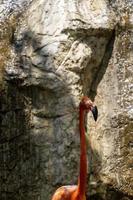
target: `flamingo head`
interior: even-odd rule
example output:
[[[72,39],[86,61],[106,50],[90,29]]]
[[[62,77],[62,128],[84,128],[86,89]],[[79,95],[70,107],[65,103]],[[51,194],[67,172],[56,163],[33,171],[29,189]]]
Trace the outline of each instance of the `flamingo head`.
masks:
[[[87,112],[91,111],[93,115],[95,121],[97,121],[98,113],[97,105],[96,107],[93,102],[86,96],[83,96],[80,102],[80,106],[83,110]]]

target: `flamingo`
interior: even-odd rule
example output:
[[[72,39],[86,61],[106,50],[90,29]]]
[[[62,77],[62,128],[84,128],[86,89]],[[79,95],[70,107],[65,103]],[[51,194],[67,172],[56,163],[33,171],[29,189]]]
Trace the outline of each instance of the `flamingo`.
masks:
[[[80,102],[79,107],[79,123],[80,141],[80,171],[78,179],[78,185],[71,185],[63,186],[57,189],[52,197],[52,200],[86,200],[85,192],[86,192],[87,173],[87,162],[86,149],[85,130],[84,124],[85,118],[86,113],[87,113],[90,111],[92,111],[93,116],[95,121],[96,121],[98,116],[98,112],[97,108],[87,96],[83,96]]]

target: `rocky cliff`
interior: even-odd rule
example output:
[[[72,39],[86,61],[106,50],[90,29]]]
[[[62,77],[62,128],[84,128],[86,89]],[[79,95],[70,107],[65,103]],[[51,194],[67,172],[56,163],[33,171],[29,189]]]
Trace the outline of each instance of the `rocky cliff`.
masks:
[[[87,121],[88,155],[89,172],[87,194],[90,198],[95,199],[115,200],[119,199],[124,200],[129,200],[133,198],[133,103],[133,70],[132,66],[133,60],[133,4],[131,0],[118,1],[94,0],[49,0],[17,1],[11,2],[8,0],[1,3],[0,31],[1,43],[0,51],[1,55],[0,78],[0,121],[1,125],[0,142],[0,200],[37,200],[50,199],[54,190],[61,185],[76,184],[78,175],[79,151],[78,106],[81,95],[88,95],[97,105],[99,109],[99,118],[97,123],[93,122],[90,114]]]

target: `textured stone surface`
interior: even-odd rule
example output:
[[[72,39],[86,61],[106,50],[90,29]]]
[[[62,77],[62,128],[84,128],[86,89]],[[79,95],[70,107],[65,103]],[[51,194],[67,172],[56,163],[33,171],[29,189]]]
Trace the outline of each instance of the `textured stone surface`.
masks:
[[[0,23],[7,19],[13,14],[19,14],[33,1],[31,0],[0,0]]]
[[[80,98],[83,94],[88,95],[95,101],[99,108],[99,119],[95,125],[90,116],[87,128],[89,141],[88,152],[89,171],[88,186],[87,194],[92,195],[92,199],[96,199],[97,194],[105,200],[131,199],[133,195],[133,155],[132,132],[133,128],[132,119],[133,115],[132,106],[133,101],[132,88],[132,77],[133,43],[132,39],[133,31],[132,1],[114,1],[96,0],[90,1],[84,0],[80,1],[60,0],[41,0],[37,1],[33,1],[26,11],[22,13],[18,21],[16,18],[17,14],[10,15],[9,25],[2,36],[2,53],[7,41],[5,53],[1,56],[3,60],[1,69],[5,66],[5,71],[1,70],[1,79],[5,85],[1,87],[1,113],[0,117],[1,123],[0,146],[0,183],[1,185],[0,192],[2,200],[29,200],[27,199],[35,200],[50,199],[54,190],[61,185],[77,183],[79,154],[78,119],[78,105]],[[0,4],[9,8],[8,4]],[[15,6],[11,9],[15,12]],[[23,9],[23,0],[21,3]]]
[[[131,50],[129,46],[132,46],[132,41],[128,38],[132,38],[132,30],[120,30],[115,32],[117,36],[115,40],[114,47],[110,61],[107,69],[102,80],[98,86],[97,91],[97,95],[95,99],[99,107],[99,119],[97,124],[95,128],[92,128],[91,137],[91,142],[94,153],[94,173],[99,176],[99,180],[101,180],[105,183],[110,184],[117,188],[120,191],[125,192],[132,195],[133,189],[132,180],[133,182],[133,162],[132,155],[133,157],[132,143],[133,135],[132,137],[133,125],[133,109],[132,105],[133,101],[132,74],[132,67]],[[95,151],[97,152],[96,157],[95,156]],[[122,39],[123,42],[121,42],[121,37]]]

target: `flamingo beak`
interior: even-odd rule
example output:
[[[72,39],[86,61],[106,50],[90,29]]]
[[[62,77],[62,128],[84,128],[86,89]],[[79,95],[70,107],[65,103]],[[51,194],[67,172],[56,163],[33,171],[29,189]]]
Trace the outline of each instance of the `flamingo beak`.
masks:
[[[98,115],[98,111],[97,106],[93,106],[91,110],[95,121],[97,121]]]

